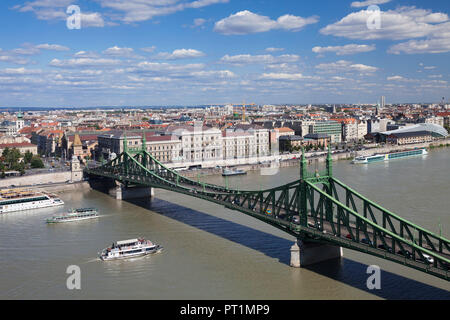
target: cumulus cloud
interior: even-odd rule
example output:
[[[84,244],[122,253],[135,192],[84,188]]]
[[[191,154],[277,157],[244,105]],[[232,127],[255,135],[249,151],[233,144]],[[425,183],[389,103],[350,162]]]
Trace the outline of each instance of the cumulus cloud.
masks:
[[[283,51],[286,49],[282,48],[269,47],[264,50],[268,52],[274,52]]]
[[[349,61],[341,60],[336,62],[330,63],[325,63],[317,65],[315,68],[324,73],[349,72],[355,72],[364,74],[368,74],[376,72],[379,68],[375,67],[362,64],[355,64]]]
[[[217,78],[232,78],[236,77],[236,74],[231,71],[227,70],[221,70],[217,71],[198,71],[190,73],[192,76],[202,78],[216,77]]]
[[[393,0],[369,0],[365,1],[355,1],[351,3],[351,7],[359,8],[362,7],[367,7],[373,5],[378,5],[388,3],[392,1]]]
[[[297,55],[293,55],[289,54],[278,56],[273,56],[268,54],[266,55],[257,55],[243,54],[241,55],[233,55],[235,56],[226,55],[220,59],[221,64],[222,63],[239,65],[248,64],[267,64],[286,63],[290,63],[297,62],[301,58]]]
[[[69,48],[61,45],[55,44],[38,44],[40,45],[36,45],[37,50],[38,49],[47,50],[62,51],[66,51],[70,50]]]
[[[263,73],[260,77],[260,79],[267,80],[286,80],[291,81],[300,80],[306,78],[300,73]]]
[[[54,59],[49,63],[50,66],[62,68],[87,67],[85,66],[109,66],[116,65],[120,63],[120,60],[112,59],[106,59],[102,58],[98,59],[88,58],[77,58],[75,59],[70,59],[66,60]]]
[[[317,23],[319,18],[315,16],[307,18],[304,18],[287,14],[280,17],[276,20],[273,20],[266,16],[259,15],[246,10],[231,15],[215,23],[214,31],[226,35],[241,35],[253,33],[266,32],[271,30],[280,29],[291,31],[299,31],[307,25]]]
[[[386,78],[388,81],[401,82],[418,82],[418,80],[406,78],[402,76],[398,75],[394,75],[396,76],[390,76]]]
[[[82,11],[80,18],[81,24],[81,28],[88,27],[103,27],[105,26],[105,22],[103,18],[100,13],[94,12],[96,13],[83,13]]]
[[[189,27],[194,28],[200,27],[204,28],[204,24],[208,21],[206,19],[200,18],[195,18],[193,24]]]
[[[347,44],[349,45],[339,46],[333,46],[323,47],[317,46],[312,49],[313,52],[316,53],[335,52],[337,56],[338,55],[350,55],[358,53],[368,52],[372,51],[376,49],[376,45],[367,45],[351,44]]]
[[[126,23],[131,23],[149,20],[157,16],[167,15],[188,9],[196,9],[216,4],[229,2],[229,0],[165,0],[148,1],[138,0],[97,0],[101,5],[101,6],[118,12],[116,19]]]
[[[26,3],[22,5],[17,5],[13,7],[14,10],[18,10],[20,12],[33,12],[39,20],[56,20],[65,21],[69,15],[65,12],[69,6],[73,4],[73,0],[36,0],[34,1],[24,2]],[[103,18],[101,14],[97,12],[81,12],[80,21],[81,19],[81,27],[104,27],[105,23]]]
[[[156,48],[156,46],[153,46],[149,47],[145,47],[140,49],[145,52],[150,53],[154,52]]]
[[[442,31],[443,26],[441,24],[449,20],[448,15],[443,13],[434,13],[430,10],[418,9],[414,7],[401,7],[394,10],[380,11],[381,21],[381,29],[369,29],[367,26],[367,21],[373,15],[373,11],[365,10],[351,13],[337,22],[329,25],[319,31],[323,34],[331,35],[353,39],[368,40],[381,39],[400,40],[432,36]]]
[[[395,76],[393,76],[387,77],[388,82],[389,81],[400,81],[404,79],[404,77],[397,75]]]
[[[136,68],[131,69],[130,71],[144,73],[160,73],[164,74],[181,73],[191,72],[205,69],[204,68],[204,64],[184,64],[186,65],[179,64],[175,64],[163,63],[143,61],[137,64]]]
[[[103,51],[103,54],[111,56],[122,57],[129,57],[133,55],[134,53],[134,49],[131,48],[114,46]]]
[[[5,75],[24,75],[41,74],[43,70],[39,69],[27,69],[22,67],[20,68],[6,68],[2,70],[0,70],[0,74]]]
[[[202,52],[194,49],[176,49],[171,53],[163,52],[158,54],[155,58],[159,59],[176,60],[180,59],[199,58],[204,56],[206,55]]]
[[[446,37],[437,37],[439,38],[420,40],[412,40],[391,46],[388,50],[389,53],[398,54],[403,54],[401,53],[410,54],[438,53],[444,53],[450,51],[450,38]]]

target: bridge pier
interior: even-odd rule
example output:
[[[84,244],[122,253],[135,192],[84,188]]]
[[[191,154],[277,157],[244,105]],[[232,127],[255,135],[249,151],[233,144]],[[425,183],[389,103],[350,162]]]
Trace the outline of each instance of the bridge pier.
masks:
[[[118,200],[122,200],[133,199],[153,197],[154,195],[154,189],[150,187],[140,187],[136,186],[130,187],[131,186],[126,187],[125,185],[121,184],[119,184],[114,190],[116,199]]]
[[[339,258],[343,256],[342,247],[325,244],[314,243],[310,242],[306,242],[302,240],[297,240],[291,248],[291,261],[290,263],[291,267],[299,268],[329,260]]]

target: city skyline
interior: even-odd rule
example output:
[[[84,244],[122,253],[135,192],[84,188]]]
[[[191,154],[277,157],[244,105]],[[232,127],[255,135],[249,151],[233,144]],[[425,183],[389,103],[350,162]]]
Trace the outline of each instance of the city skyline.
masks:
[[[2,42],[0,49],[0,91],[3,97],[0,108],[60,106],[86,107],[99,106],[132,106],[199,105],[237,103],[275,104],[342,103],[376,103],[385,95],[386,103],[419,102],[440,103],[449,90],[450,21],[446,1],[413,1],[383,0],[300,3],[296,1],[244,1],[228,0],[168,1],[116,0],[112,1],[40,0],[1,4]],[[67,7],[77,4],[81,10],[81,29],[67,29]],[[380,25],[373,28],[367,22],[378,14]],[[382,12],[368,10],[369,5],[378,5]]]

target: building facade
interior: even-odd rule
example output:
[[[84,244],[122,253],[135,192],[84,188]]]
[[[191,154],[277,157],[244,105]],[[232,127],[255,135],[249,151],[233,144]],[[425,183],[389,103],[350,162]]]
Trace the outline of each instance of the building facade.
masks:
[[[310,126],[310,134],[327,134],[330,138],[330,142],[333,143],[338,143],[342,141],[342,126],[339,122],[335,121],[316,121],[315,124]]]

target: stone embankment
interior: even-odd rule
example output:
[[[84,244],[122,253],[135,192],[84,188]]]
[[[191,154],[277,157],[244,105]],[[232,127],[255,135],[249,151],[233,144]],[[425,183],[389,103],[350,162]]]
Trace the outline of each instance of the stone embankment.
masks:
[[[45,184],[53,184],[64,183],[68,182],[72,179],[72,175],[70,171],[61,172],[43,173],[32,175],[28,175],[20,177],[8,178],[4,179],[0,179],[0,188],[7,188],[13,186],[18,186],[16,187],[25,186],[31,186]]]

